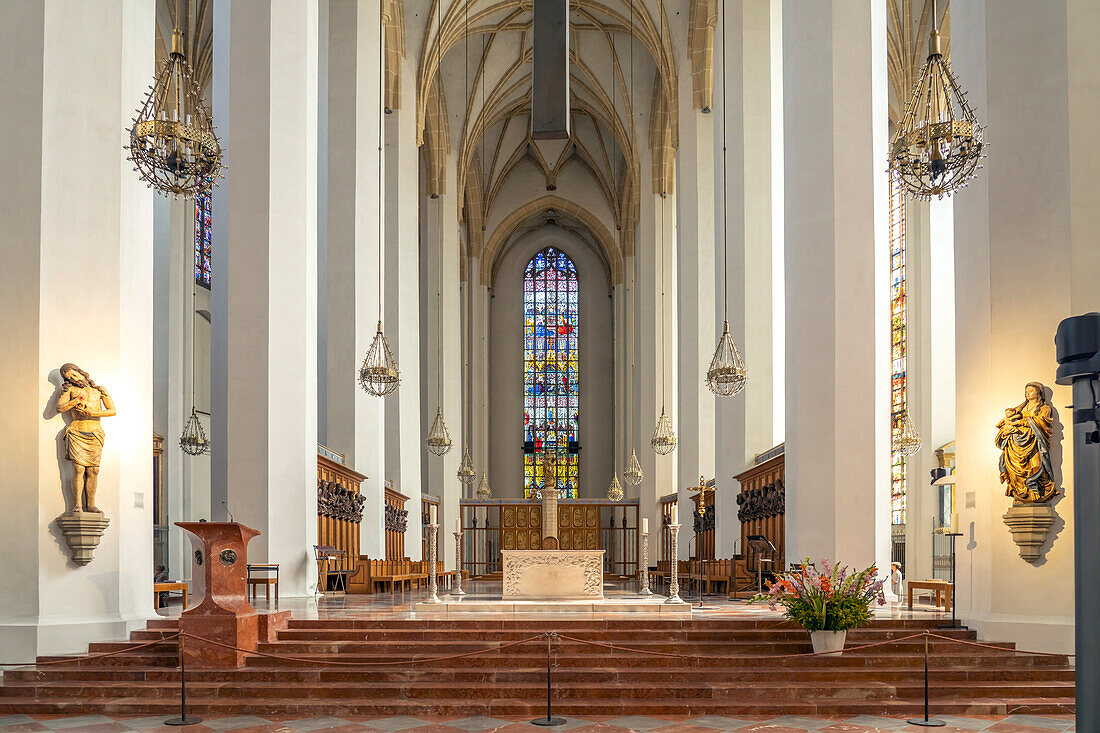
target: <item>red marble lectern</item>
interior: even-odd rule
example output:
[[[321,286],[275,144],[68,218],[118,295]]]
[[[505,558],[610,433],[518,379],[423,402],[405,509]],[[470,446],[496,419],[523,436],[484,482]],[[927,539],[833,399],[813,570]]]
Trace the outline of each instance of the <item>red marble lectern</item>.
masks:
[[[183,612],[179,622],[179,630],[184,633],[212,640],[253,652],[257,646],[259,631],[259,616],[247,600],[246,545],[261,533],[236,522],[175,522],[190,534],[192,545],[192,605]],[[181,650],[187,665],[199,667],[242,667],[246,653],[189,639],[182,639]]]

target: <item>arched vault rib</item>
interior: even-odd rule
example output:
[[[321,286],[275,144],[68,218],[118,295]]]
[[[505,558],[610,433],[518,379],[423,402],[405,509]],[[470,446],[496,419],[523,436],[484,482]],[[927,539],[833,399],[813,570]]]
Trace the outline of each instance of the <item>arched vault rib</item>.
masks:
[[[517,208],[497,226],[485,244],[481,259],[481,284],[491,288],[497,264],[504,247],[516,232],[524,228],[532,219],[544,215],[551,210],[574,221],[592,236],[605,267],[608,280],[612,287],[621,283],[623,266],[621,253],[611,233],[598,218],[581,205],[555,195],[546,195]]]

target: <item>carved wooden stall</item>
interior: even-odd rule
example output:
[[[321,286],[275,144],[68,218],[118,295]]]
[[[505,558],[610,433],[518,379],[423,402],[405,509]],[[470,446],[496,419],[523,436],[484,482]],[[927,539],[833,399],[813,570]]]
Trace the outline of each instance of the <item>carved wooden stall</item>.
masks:
[[[677,494],[670,494],[660,498],[661,516],[660,547],[660,554],[658,560],[658,566],[668,568],[672,559],[671,536],[670,526],[672,522],[672,508],[677,500]],[[681,533],[678,537],[678,542],[683,542],[683,529],[681,520]]]
[[[317,465],[317,518],[318,524],[317,545],[330,546],[343,554],[330,570],[355,570],[359,556],[361,520],[365,500],[361,493],[361,484],[367,477],[342,464],[345,457],[319,445]]]
[[[404,507],[409,498],[395,490],[391,481],[387,480],[385,484],[384,500],[385,506],[385,544],[386,560],[402,560],[405,556],[405,534],[407,526],[408,511]]]
[[[706,480],[700,476],[700,485],[688,489],[697,492],[691,497],[694,504],[692,523],[692,529],[694,537],[691,547],[691,559],[715,560],[715,479]],[[682,541],[691,541],[691,535],[685,538],[681,536]]]
[[[741,523],[741,554],[746,560],[745,569],[754,575],[757,569],[755,553],[750,550],[747,541],[748,535],[762,535],[768,538],[777,549],[772,563],[764,564],[763,569],[779,571],[785,569],[785,522],[784,455],[781,446],[757,457],[756,464],[744,472],[734,477],[741,485],[740,492],[737,498],[739,519]]]

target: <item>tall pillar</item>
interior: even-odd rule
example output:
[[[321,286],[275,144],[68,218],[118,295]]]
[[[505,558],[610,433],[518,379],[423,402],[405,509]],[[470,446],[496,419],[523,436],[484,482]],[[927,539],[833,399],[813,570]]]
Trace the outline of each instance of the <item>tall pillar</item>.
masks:
[[[773,219],[782,202],[773,198],[773,167],[781,144],[774,118],[775,107],[781,106],[774,79],[773,44],[782,41],[772,17],[773,0],[745,0],[738,9],[734,4],[715,32],[716,48],[715,214],[718,221],[715,234],[716,324],[728,316],[732,335],[745,360],[750,378],[745,390],[737,397],[717,399],[715,424],[717,493],[716,498],[716,536],[725,544],[715,550],[720,558],[741,550],[739,539],[736,498],[741,487],[731,478],[751,466],[754,456],[776,445],[774,411],[775,364],[782,362],[782,353],[776,354],[775,323],[783,314],[773,307],[774,276],[783,269],[775,264],[777,238]],[[728,282],[729,309],[724,308],[723,274]],[[726,21],[725,48],[721,48],[722,23]],[[723,163],[723,116],[726,149]],[[729,75],[723,84],[722,71]]]
[[[0,658],[16,660],[34,659],[36,655],[80,651],[91,641],[121,638],[153,616],[151,605],[152,550],[153,196],[125,159],[126,132],[154,74],[154,6],[152,0],[106,0],[100,3],[5,3],[0,28],[0,45],[8,62],[0,79],[0,168],[9,173],[0,183],[0,226],[5,236],[0,252],[0,307],[6,318],[0,336],[0,400],[0,464],[4,467],[0,493],[0,534],[5,541],[0,582]],[[105,435],[96,503],[110,521],[89,565],[76,565],[54,520],[71,507],[71,464],[65,457],[62,416],[57,413],[61,364],[74,361],[111,394],[118,414],[101,421]]]
[[[379,316],[379,248],[381,204],[379,169],[379,126],[381,122],[381,80],[379,70],[380,14],[377,8],[351,0],[329,0],[327,18],[327,126],[325,130],[324,227],[320,303],[324,305],[324,406],[323,443],[345,455],[349,466],[367,476],[360,489],[365,499],[360,544],[361,553],[375,559],[385,557],[384,516],[385,445],[384,401],[365,392],[357,382],[358,371],[374,337]]]
[[[1095,118],[1100,98],[1094,79],[1098,52],[1089,40],[1100,30],[1100,10],[1094,3],[1070,1],[1040,4],[979,0],[952,6],[952,66],[988,133],[989,153],[976,179],[955,197],[956,382],[957,509],[960,515],[958,568],[960,617],[984,636],[1019,642],[1037,650],[1072,652],[1074,643],[1074,499],[1070,387],[1056,386],[1053,334],[1062,318],[1100,309],[1100,257],[1094,244],[1100,201],[1093,176],[1100,159]],[[995,424],[1008,408],[1022,403],[1025,383],[1036,380],[1046,385],[1056,427],[1050,451],[1059,497],[1052,503],[1058,521],[1035,563],[1024,562],[1002,518],[1011,504],[999,480]]]
[[[249,546],[251,561],[279,563],[282,595],[305,595],[315,584],[316,566],[311,548],[316,542],[317,347],[317,137],[318,19],[316,4],[301,1],[273,4],[259,0],[217,0],[214,9],[214,112],[226,150],[227,177],[215,190],[212,295],[212,496],[216,518],[229,516],[262,532]]]
[[[410,559],[421,559],[421,527],[422,457],[426,433],[421,430],[420,397],[420,352],[419,207],[412,203],[419,201],[419,152],[416,141],[416,86],[418,50],[412,42],[402,60],[400,106],[385,116],[385,224],[384,287],[394,294],[385,299],[385,334],[399,366],[401,377],[400,389],[385,398],[385,456],[386,478],[392,480],[397,490],[409,497],[405,552]]]
[[[489,332],[490,295],[488,287],[480,281],[480,257],[470,256],[467,266],[467,292],[469,320],[468,328],[469,340],[468,346],[470,381],[469,415],[470,433],[468,437],[472,460],[478,474],[473,483],[471,490],[475,496],[483,472],[488,470],[491,449],[488,430],[489,390],[489,358],[488,354]],[[490,476],[490,486],[494,479]]]
[[[459,258],[458,197],[456,193],[456,162],[453,154],[447,160],[445,190],[437,199],[422,198],[425,236],[421,239],[421,350],[423,367],[421,389],[421,435],[426,437],[435,419],[437,407],[441,407],[452,444],[450,451],[440,458],[422,448],[425,470],[423,477],[426,491],[441,498],[438,520],[440,524],[439,556],[448,570],[453,568],[455,559],[454,521],[457,517],[462,485],[458,482],[457,473],[463,450],[464,426],[462,415],[461,303],[459,296]]]
[[[679,409],[676,487],[683,508],[694,506],[685,487],[698,485],[699,475],[715,476],[715,421],[716,397],[706,385],[706,374],[717,343],[715,295],[716,277],[714,196],[715,186],[715,153],[714,139],[715,117],[695,108],[693,99],[692,64],[685,58],[679,64],[679,146],[677,152],[676,233],[669,243],[674,243],[678,297],[669,300],[678,319],[675,348],[671,350],[672,359],[678,360],[677,398]],[[692,533],[685,532],[685,550],[692,552]]]
[[[809,4],[788,0],[784,3],[783,46],[786,269],[786,495],[787,561],[828,558],[863,567],[875,562],[884,570],[889,564],[889,494],[888,289],[885,164],[887,145],[886,93],[885,0],[830,0]]]

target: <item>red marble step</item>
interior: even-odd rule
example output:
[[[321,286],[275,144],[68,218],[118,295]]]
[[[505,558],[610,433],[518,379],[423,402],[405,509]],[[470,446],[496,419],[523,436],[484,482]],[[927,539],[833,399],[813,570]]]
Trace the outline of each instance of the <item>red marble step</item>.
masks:
[[[429,667],[346,670],[329,668],[290,667],[261,669],[191,670],[189,676],[208,682],[232,682],[239,683],[280,681],[290,683],[326,684],[330,682],[355,682],[361,684],[389,681],[461,681],[467,684],[540,681],[544,679],[545,667],[533,666],[528,668],[500,669],[433,668]],[[896,683],[922,678],[921,669],[893,667],[772,668],[674,668],[652,666],[643,668],[578,668],[571,673],[590,682],[629,680],[643,682],[659,682],[673,677],[700,682],[724,682],[735,676],[739,681],[767,680],[803,681],[807,682],[845,680],[855,682],[866,680]],[[178,682],[180,672],[174,668],[45,667],[38,669],[9,670],[5,675],[5,682],[41,682],[101,680],[107,682],[164,681]],[[993,681],[1016,682],[1035,680],[1074,681],[1073,667],[1013,669],[988,665],[972,668],[933,668],[932,677],[939,681]]]
[[[919,700],[840,701],[814,698],[796,702],[770,701],[756,704],[729,701],[653,698],[645,700],[588,700],[554,701],[554,714],[579,716],[602,715],[706,715],[869,714],[903,716],[917,716],[923,711]],[[466,698],[457,700],[366,702],[320,700],[270,701],[215,699],[189,703],[188,712],[198,715],[385,715],[540,715],[545,714],[545,698],[527,701],[500,698],[473,702]],[[103,713],[134,715],[168,715],[178,711],[178,701],[169,699],[92,697],[87,699],[38,701],[31,698],[12,698],[0,700],[0,713],[50,714]],[[1072,712],[1075,699],[1025,697],[995,700],[977,700],[955,697],[932,698],[930,707],[932,714],[1004,715],[1010,713],[1043,714]]]
[[[866,683],[856,686],[843,682],[821,682],[795,686],[785,682],[735,682],[695,684],[669,681],[661,683],[591,683],[560,679],[554,681],[555,697],[560,700],[589,699],[640,699],[663,698],[732,700],[737,702],[823,698],[865,701],[919,698],[924,689],[916,680],[909,684]],[[537,698],[545,688],[539,683],[497,683],[491,687],[437,682],[394,682],[363,685],[356,683],[329,683],[319,689],[280,682],[243,684],[219,682],[191,682],[188,688],[188,698],[197,703],[210,698],[235,698],[252,700],[320,698],[342,701],[421,699],[427,701],[442,699],[483,699],[504,696],[517,699]],[[175,698],[179,693],[179,685],[166,683],[137,685],[130,683],[33,683],[0,687],[0,698],[32,696],[37,699],[87,697],[108,692],[118,698],[140,697]],[[1034,682],[1011,685],[1003,683],[937,683],[930,686],[934,696],[965,695],[970,698],[1064,697],[1073,685],[1059,682]]]

